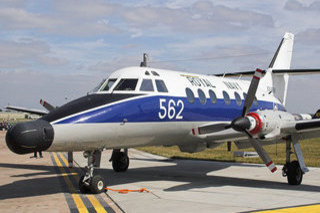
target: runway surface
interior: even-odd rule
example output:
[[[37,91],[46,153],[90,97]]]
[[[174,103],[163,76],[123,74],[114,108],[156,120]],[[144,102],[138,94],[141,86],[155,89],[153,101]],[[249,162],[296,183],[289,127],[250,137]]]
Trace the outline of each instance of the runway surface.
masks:
[[[281,174],[281,166],[275,174],[271,174],[263,165],[241,164],[204,161],[182,160],[172,160],[142,152],[133,149],[129,150],[130,164],[129,171],[122,173],[114,173],[109,160],[111,152],[107,151],[103,152],[101,164],[102,168],[96,171],[107,180],[108,186],[113,189],[136,189],[145,188],[151,192],[133,192],[126,194],[110,191],[105,194],[95,195],[80,195],[77,186],[80,170],[76,168],[69,170],[66,166],[66,153],[44,153],[44,158],[38,159],[30,159],[30,155],[19,156],[10,152],[3,143],[3,135],[0,133],[0,208],[1,212],[33,212],[37,211],[56,212],[198,212],[248,212],[277,209],[277,212],[320,211],[320,168],[310,168],[310,172],[304,176],[303,184],[299,186],[290,186]],[[74,153],[75,161],[82,166],[87,164],[81,153]]]

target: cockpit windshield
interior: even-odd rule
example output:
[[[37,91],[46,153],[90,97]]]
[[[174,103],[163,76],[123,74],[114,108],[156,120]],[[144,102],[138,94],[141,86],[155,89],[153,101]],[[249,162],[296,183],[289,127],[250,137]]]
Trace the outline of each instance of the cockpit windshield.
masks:
[[[94,93],[98,91],[99,91],[99,90],[106,80],[107,79],[103,79],[94,89],[90,91],[90,93]]]
[[[104,88],[103,88],[99,91],[109,91],[109,90],[113,85],[116,81],[118,79],[108,79],[107,83],[105,84]]]

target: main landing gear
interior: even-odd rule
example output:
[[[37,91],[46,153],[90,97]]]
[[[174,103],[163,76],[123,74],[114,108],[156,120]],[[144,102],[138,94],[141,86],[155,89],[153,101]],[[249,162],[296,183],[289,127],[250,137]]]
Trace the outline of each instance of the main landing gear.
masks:
[[[109,161],[111,162],[112,161],[113,170],[116,172],[124,172],[128,169],[129,165],[128,149],[124,149],[123,153],[120,149],[114,149],[111,157]]]
[[[283,167],[282,174],[285,177],[287,177],[288,183],[291,185],[300,185],[304,176],[302,175],[310,170],[306,167],[302,154],[301,149],[296,136],[292,135],[287,139],[286,144],[286,163]],[[292,154],[295,153],[298,160],[299,161],[294,161],[290,162],[290,155]],[[292,142],[295,152],[291,152],[291,146]]]
[[[85,175],[81,176],[80,180],[79,181],[79,188],[81,193],[88,193],[97,194],[105,191],[106,183],[105,185],[105,180],[99,175],[95,175],[94,172],[94,167],[99,167],[100,165],[101,155],[101,151],[87,151],[83,154],[85,158],[88,158],[88,165],[89,166],[85,167],[86,171]]]

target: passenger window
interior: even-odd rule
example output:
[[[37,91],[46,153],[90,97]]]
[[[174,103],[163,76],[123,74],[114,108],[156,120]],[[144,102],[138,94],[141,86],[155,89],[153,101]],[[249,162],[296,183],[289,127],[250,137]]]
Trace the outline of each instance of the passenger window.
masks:
[[[134,91],[136,87],[138,80],[139,79],[121,79],[117,86],[116,86],[114,90],[121,91]]]
[[[223,91],[223,95],[225,104],[228,105],[231,103],[229,94],[225,91]]]
[[[155,80],[156,85],[158,92],[168,92],[167,88],[163,80]]]
[[[258,106],[258,103],[256,95],[253,101],[253,104],[256,106]]]
[[[256,106],[258,106],[258,103],[256,95],[253,101],[253,104]],[[244,101],[246,98],[247,94],[245,93],[243,93],[244,97]]]
[[[150,79],[143,79],[142,83],[141,84],[140,91],[154,91],[153,84],[152,85],[152,80]]]
[[[157,72],[153,71],[150,72],[155,76],[159,76],[159,74]]]
[[[194,103],[195,99],[194,94],[190,88],[186,88],[186,93],[188,100],[190,103]]]
[[[240,95],[236,92],[234,93],[236,101],[236,102],[238,106],[241,106],[242,102]]]
[[[243,95],[244,97],[244,101],[246,99],[247,95],[244,91]]]
[[[201,104],[205,104],[206,102],[206,97],[204,92],[200,89],[198,89],[198,93],[199,99]]]
[[[217,98],[215,92],[211,90],[209,90],[209,94],[211,102],[214,104],[217,102]]]
[[[108,91],[113,85],[116,81],[118,79],[109,79],[107,83],[103,89],[102,91]]]

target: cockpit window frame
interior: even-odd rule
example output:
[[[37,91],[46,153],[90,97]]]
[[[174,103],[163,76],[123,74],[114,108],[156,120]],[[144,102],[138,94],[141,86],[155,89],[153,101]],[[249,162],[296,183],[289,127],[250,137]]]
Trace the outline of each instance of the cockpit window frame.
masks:
[[[99,92],[112,92],[113,87],[118,83],[119,78],[109,78],[108,79],[107,78],[101,87],[100,86]],[[110,80],[114,80],[115,79],[115,80],[114,82],[108,90],[104,90],[109,82]]]
[[[137,89],[139,85],[139,78],[119,78],[117,83],[114,87],[112,91],[113,92],[133,92],[137,91]],[[135,89],[133,90],[116,90],[117,86],[118,87],[122,80],[136,80]]]

